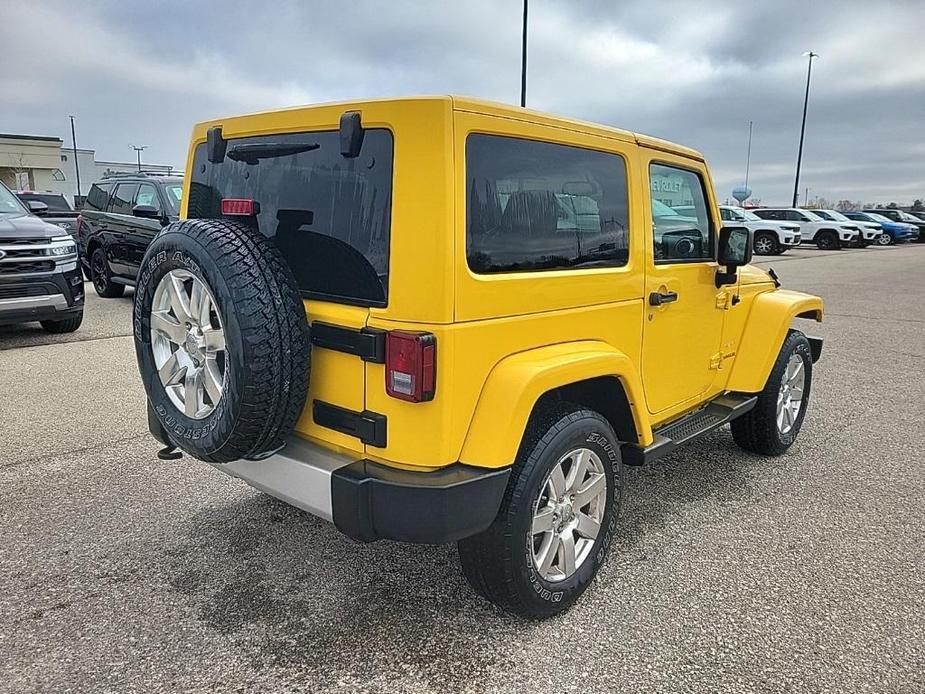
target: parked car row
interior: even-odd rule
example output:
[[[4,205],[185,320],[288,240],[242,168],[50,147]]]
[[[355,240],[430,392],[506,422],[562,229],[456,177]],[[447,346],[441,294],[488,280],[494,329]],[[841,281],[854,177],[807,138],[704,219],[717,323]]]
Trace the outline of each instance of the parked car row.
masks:
[[[722,220],[730,225],[745,226],[754,231],[754,253],[761,255],[778,255],[800,244],[813,244],[822,250],[836,250],[846,247],[866,247],[873,244],[885,246],[912,241],[925,242],[925,213],[918,215],[893,209],[881,209],[842,213],[832,209],[768,208],[748,209],[725,205],[720,207]]]

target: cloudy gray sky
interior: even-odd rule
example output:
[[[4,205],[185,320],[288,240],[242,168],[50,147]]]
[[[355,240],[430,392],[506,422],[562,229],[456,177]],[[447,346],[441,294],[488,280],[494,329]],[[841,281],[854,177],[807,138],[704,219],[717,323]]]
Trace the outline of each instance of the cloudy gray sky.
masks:
[[[755,121],[750,185],[764,203],[788,203],[792,190],[808,50],[822,54],[814,66],[801,189],[831,199],[908,202],[925,196],[925,7],[923,0],[754,0],[731,2],[656,0],[531,0],[528,106],[659,136],[699,148],[709,159],[721,199],[744,177],[747,121]],[[192,123],[208,118],[281,106],[364,97],[426,93],[460,93],[513,103],[519,100],[521,0],[297,2],[89,1],[0,0],[0,132],[58,135],[69,142],[67,114],[78,116],[78,145],[97,149],[98,159],[133,160],[129,143],[148,145],[145,160],[182,165]]]

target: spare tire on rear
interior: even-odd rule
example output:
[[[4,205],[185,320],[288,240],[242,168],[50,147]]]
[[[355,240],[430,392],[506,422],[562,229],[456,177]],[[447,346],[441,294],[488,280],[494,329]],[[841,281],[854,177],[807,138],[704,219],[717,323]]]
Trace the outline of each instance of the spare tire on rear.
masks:
[[[172,223],[164,228],[148,247],[138,278],[134,302],[134,339],[138,364],[150,404],[173,443],[196,458],[212,463],[265,458],[283,446],[302,410],[308,389],[310,348],[309,330],[304,307],[292,272],[273,242],[247,223],[223,219],[193,219]]]

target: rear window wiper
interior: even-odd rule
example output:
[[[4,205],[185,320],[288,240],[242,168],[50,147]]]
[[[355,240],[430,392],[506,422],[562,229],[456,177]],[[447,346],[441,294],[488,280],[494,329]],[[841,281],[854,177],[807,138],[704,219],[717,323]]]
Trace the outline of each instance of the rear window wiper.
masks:
[[[233,160],[242,162],[250,165],[257,164],[260,159],[288,156],[317,149],[321,146],[316,143],[293,144],[273,142],[241,144],[231,146],[228,151],[227,157]]]

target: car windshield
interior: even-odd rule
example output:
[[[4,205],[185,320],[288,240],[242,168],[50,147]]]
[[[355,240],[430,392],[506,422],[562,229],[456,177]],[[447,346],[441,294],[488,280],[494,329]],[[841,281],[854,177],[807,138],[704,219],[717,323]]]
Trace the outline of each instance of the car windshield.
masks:
[[[816,214],[824,217],[829,220],[836,221],[850,222],[851,220],[843,214],[837,211],[833,210],[817,210]]]
[[[910,222],[914,223],[920,221],[912,215],[905,212],[900,211],[899,216],[902,221]]]
[[[736,211],[743,216],[745,220],[750,221],[763,221],[762,218],[757,215],[753,212],[749,210],[743,209],[737,209]]]
[[[4,185],[0,184],[0,214],[21,214],[26,211],[23,205],[15,195],[7,189]]]
[[[882,215],[874,213],[865,213],[868,219],[871,219],[872,221],[889,223],[893,221]]]
[[[802,209],[798,211],[808,216],[811,221],[822,221],[825,219],[814,211],[806,210],[807,209]]]
[[[179,214],[180,205],[182,198],[182,184],[170,184],[165,186],[166,196],[169,202],[169,204],[175,214]]]

